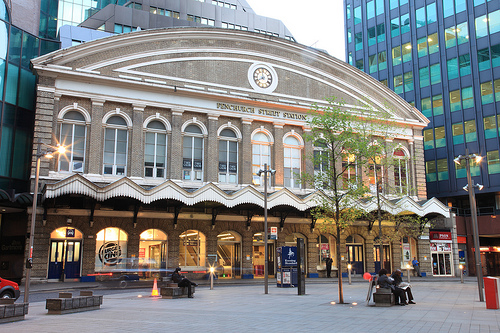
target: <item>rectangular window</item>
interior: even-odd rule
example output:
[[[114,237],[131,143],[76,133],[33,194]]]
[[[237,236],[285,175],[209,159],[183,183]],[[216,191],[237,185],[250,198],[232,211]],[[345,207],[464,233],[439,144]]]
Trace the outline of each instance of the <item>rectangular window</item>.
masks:
[[[382,24],[377,25],[377,43],[379,43],[385,41],[385,24],[382,23]]]
[[[481,89],[481,102],[483,105],[486,104],[493,103],[494,101],[493,89],[493,85],[491,81],[481,83],[480,87]]]
[[[457,25],[456,30],[457,38],[457,42],[459,45],[465,43],[469,42],[469,38],[467,22],[463,22],[463,23]]]
[[[447,61],[447,68],[448,80],[458,78],[459,73],[458,68],[458,60],[457,58],[453,58],[448,60]]]
[[[466,10],[466,0],[455,0],[455,13],[457,13],[457,14]]]
[[[433,34],[429,35],[427,40],[428,42],[429,50],[429,54],[431,54],[435,53],[439,51],[438,36],[437,32]]]
[[[419,58],[427,55],[427,37],[424,37],[417,40],[417,50],[418,56]]]
[[[396,8],[400,5],[399,4],[398,0],[390,0],[390,8],[391,10]]]
[[[435,147],[437,148],[444,147],[446,146],[445,127],[443,126],[439,127],[437,127],[434,129],[435,141]]]
[[[428,118],[432,116],[432,105],[431,98],[429,97],[427,98],[425,98],[421,99],[421,110],[422,114]]]
[[[454,14],[454,7],[453,0],[443,0],[443,14],[445,18],[450,16]]]
[[[400,32],[399,17],[397,17],[391,20],[391,37],[394,37],[399,36]]]
[[[356,68],[361,69],[359,70],[364,71],[364,68],[363,59],[359,59],[361,60],[356,60]]]
[[[488,22],[487,19],[486,15],[482,15],[484,16],[477,17],[475,20],[476,38],[479,38],[484,37],[488,35],[487,22]]]
[[[443,103],[442,96],[440,93],[439,95],[433,96],[432,101],[433,99],[433,115],[435,116],[444,114],[443,113]]]
[[[437,64],[431,65],[430,68],[430,74],[431,84],[436,84],[441,82],[441,78],[440,65],[438,62]]]
[[[493,86],[495,96],[495,100],[498,102],[500,102],[500,79],[496,79],[494,82]]]
[[[500,65],[500,44],[496,44],[491,46],[491,53],[492,67],[499,67]]]
[[[362,32],[359,32],[355,34],[355,50],[357,51],[362,49],[363,47],[363,41]]]
[[[498,149],[497,151],[490,151],[486,153],[488,169],[488,174],[495,174],[500,173],[500,157]]]
[[[426,164],[426,178],[427,182],[433,182],[437,181],[437,173],[436,162],[434,161],[427,161]]]
[[[404,93],[403,92],[403,79],[402,75],[398,75],[394,76],[394,91],[398,94]]]
[[[378,62],[379,70],[383,70],[387,68],[387,62],[386,51],[383,51],[378,54]]]
[[[488,47],[477,51],[478,61],[478,65],[479,71],[490,69],[490,55]]]
[[[497,11],[491,12],[488,15],[489,31],[490,35],[491,35],[500,31],[500,10],[495,10]]]
[[[404,91],[406,92],[413,91],[414,87],[413,78],[413,72],[406,72],[408,73],[404,73]]]
[[[368,61],[369,59],[369,74],[377,72],[377,56],[375,55],[370,55]]]
[[[437,22],[436,5],[436,3],[432,3],[428,5],[427,6],[427,24],[431,24],[432,23]]]
[[[376,14],[377,16],[383,14],[384,12],[384,4],[385,0],[376,0]]]
[[[354,24],[356,25],[360,23],[361,23],[362,19],[361,11],[361,7],[359,6],[354,8]]]
[[[471,87],[465,87],[467,88],[463,88],[461,93],[462,95],[462,105],[463,109],[465,109],[474,107],[473,90],[473,88]]]
[[[347,33],[348,44],[349,43],[353,42],[352,41],[352,37],[351,28],[348,28]]]
[[[468,120],[470,121],[465,121],[464,125],[465,129],[465,141],[468,142],[472,142],[477,141],[477,137],[476,124],[475,120]]]
[[[423,87],[429,86],[429,81],[430,83],[429,76],[429,67],[419,68],[419,81],[421,89]]]
[[[411,43],[407,43],[402,45],[402,55],[403,63],[408,62],[411,60],[411,51],[412,47]]]
[[[460,90],[453,90],[455,91],[450,91],[449,95],[450,103],[450,108],[451,112],[457,111],[461,109]]]
[[[426,23],[425,8],[425,6],[416,10],[416,28],[424,27]]]
[[[437,167],[438,181],[446,180],[449,178],[448,173],[448,168],[447,159],[438,159],[436,165],[437,163]]]
[[[401,46],[396,46],[396,47],[392,49],[392,60],[393,66],[401,64]]]
[[[366,3],[367,19],[370,19],[374,17],[375,15],[375,7],[374,0],[373,0]]]
[[[470,58],[469,54],[467,54],[459,56],[459,62],[460,76],[463,76],[471,74]]]
[[[410,31],[410,20],[409,15],[408,13],[401,16],[401,34],[402,34],[406,33]]]
[[[381,80],[380,82],[387,87],[388,87],[388,83],[387,79],[383,79],[385,80]]]
[[[495,116],[488,116],[490,117],[486,117],[483,119],[484,123],[484,131],[485,139],[496,138],[498,135],[498,130]]]
[[[424,150],[433,149],[434,149],[435,145],[434,144],[434,136],[433,129],[427,129],[423,131],[424,143]]]
[[[453,26],[454,27],[446,28],[444,33],[445,37],[445,42],[446,48],[454,47],[456,44],[456,38],[455,31],[455,27]]]
[[[463,144],[464,142],[464,137],[463,124],[461,123],[455,123],[457,124],[452,124],[452,128],[453,144]]]
[[[368,41],[368,45],[371,46],[376,44],[376,28],[374,27],[372,27],[367,29]]]

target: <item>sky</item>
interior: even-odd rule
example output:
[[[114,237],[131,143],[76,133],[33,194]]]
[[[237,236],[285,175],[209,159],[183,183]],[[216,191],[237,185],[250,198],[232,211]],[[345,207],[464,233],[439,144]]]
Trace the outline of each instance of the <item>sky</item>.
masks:
[[[325,50],[331,55],[341,60],[345,60],[344,26],[343,17],[343,0],[246,0],[250,5],[256,14],[281,20],[292,34],[298,43]]]

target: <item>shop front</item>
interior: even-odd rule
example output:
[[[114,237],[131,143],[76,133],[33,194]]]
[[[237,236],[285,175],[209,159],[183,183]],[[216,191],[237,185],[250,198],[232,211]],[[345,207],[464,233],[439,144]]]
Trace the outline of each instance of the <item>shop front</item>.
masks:
[[[452,245],[452,241],[451,232],[445,231],[429,231],[430,243],[430,249],[432,262],[432,266],[433,276],[454,276],[453,260]]]

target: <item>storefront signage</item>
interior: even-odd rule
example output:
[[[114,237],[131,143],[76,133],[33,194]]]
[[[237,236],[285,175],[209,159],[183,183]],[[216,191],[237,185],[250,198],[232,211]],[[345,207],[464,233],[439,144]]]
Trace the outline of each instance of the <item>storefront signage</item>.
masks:
[[[67,228],[66,231],[66,237],[69,238],[74,238],[75,236],[75,229],[69,228]]]
[[[430,231],[429,233],[431,242],[447,242],[451,243],[452,241],[451,232],[444,232],[438,231],[440,232],[434,231]]]
[[[242,106],[233,104],[225,103],[217,103],[217,109],[224,110],[229,110],[238,112],[254,114],[258,115],[262,115],[271,116],[276,118],[289,119],[301,120],[305,121],[307,120],[307,116],[303,114],[294,113],[263,109],[251,107]]]
[[[120,260],[121,255],[122,253],[121,248],[119,244],[115,242],[106,242],[100,247],[99,252],[99,259],[102,263],[103,265],[108,266],[115,266]]]
[[[403,246],[403,251],[404,261],[409,261],[410,259],[410,244],[404,243]]]
[[[145,248],[139,248],[139,258],[145,258]]]
[[[451,250],[451,243],[435,243],[431,242],[430,245],[430,250],[436,252],[450,252]]]
[[[268,230],[268,239],[273,240],[277,240],[277,227],[269,227]]]
[[[5,254],[3,255],[10,254],[23,254],[26,241],[24,236],[13,236],[9,237],[2,237],[0,240],[1,245],[0,248],[0,253]]]

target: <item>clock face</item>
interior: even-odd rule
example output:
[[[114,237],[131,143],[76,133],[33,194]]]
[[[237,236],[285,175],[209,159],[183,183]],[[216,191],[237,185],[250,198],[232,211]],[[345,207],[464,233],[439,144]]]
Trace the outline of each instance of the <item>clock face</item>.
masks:
[[[260,67],[254,71],[253,76],[255,82],[259,87],[264,88],[268,88],[272,83],[272,75],[269,70],[265,69],[267,68]]]

